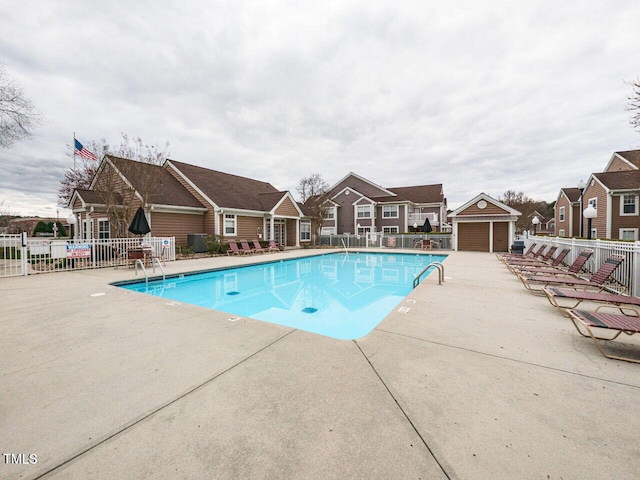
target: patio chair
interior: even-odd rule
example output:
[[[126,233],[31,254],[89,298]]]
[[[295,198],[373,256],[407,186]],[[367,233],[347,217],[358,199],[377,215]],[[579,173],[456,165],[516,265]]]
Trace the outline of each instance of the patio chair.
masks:
[[[251,254],[255,253],[254,249],[251,248],[246,239],[245,241],[244,239],[240,241],[242,249],[242,252],[244,252],[244,254]]]
[[[518,275],[525,287],[533,293],[540,295],[544,295],[543,288],[552,285],[563,285],[577,287],[594,288],[601,292],[605,287],[605,282],[607,282],[615,271],[624,260],[626,256],[618,254],[612,254],[589,279],[576,278],[565,275]],[[533,288],[532,284],[545,284],[540,289]]]
[[[569,288],[551,287],[544,287],[543,291],[551,304],[557,308],[563,315],[568,317],[568,311],[575,308],[584,301],[607,304],[617,307],[621,314],[625,314],[625,305],[629,306],[640,307],[640,297],[633,296],[616,293],[586,291]],[[566,303],[572,301],[572,305]]]
[[[233,240],[228,240],[229,248],[227,251],[227,255],[231,256],[232,255],[242,255],[244,252],[238,248],[238,247],[237,243]]]
[[[630,336],[640,332],[640,311],[633,309],[634,315],[613,314],[600,312],[601,308],[612,308],[609,306],[602,305],[592,312],[581,310],[568,310],[569,316],[580,335],[592,338],[601,354],[607,358],[636,363],[640,363],[640,357],[634,358],[612,355],[605,352],[601,341],[610,341],[616,339],[622,332]],[[616,333],[610,337],[603,337],[599,336],[594,333],[594,328],[609,330]]]
[[[267,250],[261,246],[260,242],[259,241],[254,239],[253,241],[252,239],[254,253],[255,252],[258,253],[265,253]]]
[[[517,269],[512,269],[512,272],[519,276],[522,275],[554,275],[578,277],[579,272],[581,271],[586,263],[593,253],[593,250],[589,249],[583,249],[576,259],[567,269],[560,268],[557,266],[554,267],[550,265],[548,266],[544,265],[536,266],[531,265]]]

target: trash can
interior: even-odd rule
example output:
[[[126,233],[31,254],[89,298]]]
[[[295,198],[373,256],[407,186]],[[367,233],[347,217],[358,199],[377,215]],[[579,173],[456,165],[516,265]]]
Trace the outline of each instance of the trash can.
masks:
[[[523,254],[525,248],[524,241],[518,240],[514,241],[514,242],[511,247],[511,253],[516,254]]]

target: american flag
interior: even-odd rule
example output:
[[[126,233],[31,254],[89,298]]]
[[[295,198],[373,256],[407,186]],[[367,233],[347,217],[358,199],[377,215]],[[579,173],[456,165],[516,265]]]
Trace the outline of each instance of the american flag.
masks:
[[[75,140],[75,145],[74,154],[86,158],[90,160],[97,160],[97,156],[92,152],[83,147],[83,145],[77,140]]]

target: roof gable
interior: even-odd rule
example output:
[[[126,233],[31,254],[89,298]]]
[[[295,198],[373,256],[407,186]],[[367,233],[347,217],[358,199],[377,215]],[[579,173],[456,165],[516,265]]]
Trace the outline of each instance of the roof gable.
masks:
[[[570,203],[575,203],[579,201],[581,194],[581,189],[574,187],[566,187],[561,189],[557,199],[559,199],[561,195],[564,195]]]
[[[138,161],[107,155],[106,157],[131,187],[137,192],[139,197],[141,192],[148,188],[151,188],[147,201],[148,204],[178,206],[202,208],[203,206],[165,167]]]
[[[604,171],[607,173],[614,164],[621,166],[621,161],[624,166],[625,170],[640,170],[640,150],[631,150],[629,151],[614,152]]]
[[[350,172],[333,186],[329,190],[330,196],[333,196],[339,192],[343,191],[347,187],[356,192],[362,195],[370,198],[384,196],[394,196],[396,194],[352,172]]]
[[[449,216],[452,217],[470,215],[484,216],[497,215],[514,215],[518,216],[522,213],[483,193],[481,193],[469,201],[452,212]]]

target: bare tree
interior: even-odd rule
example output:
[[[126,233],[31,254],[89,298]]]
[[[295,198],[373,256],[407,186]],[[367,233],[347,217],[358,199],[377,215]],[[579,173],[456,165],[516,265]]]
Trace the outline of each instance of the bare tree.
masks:
[[[520,232],[531,228],[531,219],[528,217],[538,208],[538,202],[536,202],[527,196],[522,192],[516,192],[512,190],[507,190],[499,200],[503,203],[521,212],[522,214],[516,222],[516,229]]]
[[[315,173],[307,177],[302,178],[298,183],[297,190],[311,219],[311,229],[314,234],[314,242],[320,234],[323,222],[328,210],[329,206],[327,202],[326,196],[329,186],[319,173]]]
[[[629,102],[626,108],[628,111],[635,112],[630,119],[630,123],[636,130],[640,131],[640,77],[634,81],[628,83],[632,88],[632,95],[627,98]]]
[[[5,72],[3,67],[0,63],[0,148],[8,148],[14,145],[17,141],[29,137],[33,128],[38,125],[39,119],[34,106],[29,99],[26,98],[21,88],[12,81]]]
[[[127,159],[135,160],[145,164],[162,165],[169,155],[168,149],[169,142],[165,143],[164,148],[160,148],[155,145],[145,144],[140,137],[131,137],[125,133],[121,133],[123,141],[117,146],[113,147],[103,138],[98,141],[93,140],[85,144],[86,148],[94,153],[101,159],[108,154]],[[66,170],[64,178],[61,182],[61,186],[58,192],[58,197],[60,204],[67,204],[76,188],[83,189],[88,189],[96,174],[100,162],[79,157],[80,163],[73,169]],[[70,155],[74,156],[74,146],[67,145]]]

